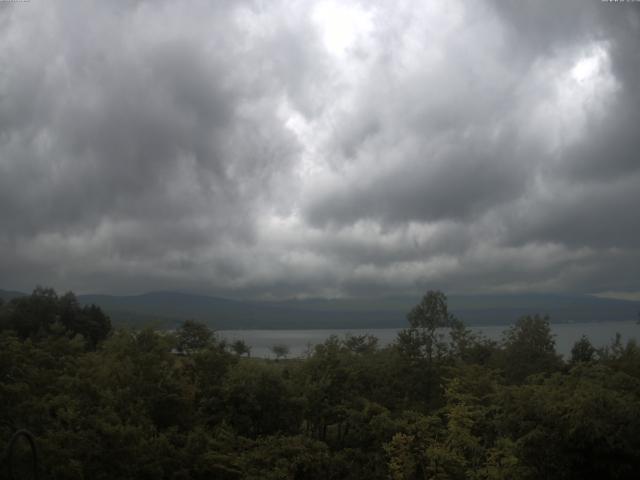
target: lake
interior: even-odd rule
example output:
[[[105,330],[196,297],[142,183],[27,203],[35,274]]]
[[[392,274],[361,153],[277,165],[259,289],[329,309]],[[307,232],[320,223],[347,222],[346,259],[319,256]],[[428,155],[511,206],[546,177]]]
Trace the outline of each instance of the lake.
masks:
[[[290,350],[289,358],[303,356],[309,347],[323,342],[331,335],[337,335],[341,337],[349,333],[355,335],[371,334],[379,338],[379,346],[385,346],[391,343],[396,339],[398,328],[387,328],[385,329],[328,329],[306,330],[223,330],[217,331],[220,337],[230,341],[242,339],[251,347],[251,355],[256,357],[269,358],[275,358],[270,348],[278,343],[288,346]],[[635,322],[623,322],[583,323],[551,324],[551,330],[555,336],[557,352],[566,357],[569,356],[574,343],[583,335],[587,336],[595,347],[600,347],[610,344],[615,337],[616,333],[620,333],[625,344],[627,340],[640,338],[640,326]],[[499,340],[503,333],[508,327],[503,325],[497,326],[482,326],[470,327],[473,331],[482,333],[490,339]]]

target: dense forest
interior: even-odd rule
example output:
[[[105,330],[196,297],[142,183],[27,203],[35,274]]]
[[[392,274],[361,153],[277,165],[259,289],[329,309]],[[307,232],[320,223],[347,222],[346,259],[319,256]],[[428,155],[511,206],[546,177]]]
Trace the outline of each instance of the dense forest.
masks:
[[[372,336],[331,337],[301,358],[273,360],[252,358],[246,344],[227,345],[202,323],[186,321],[174,332],[114,328],[98,306],[81,306],[72,292],[59,296],[52,289],[37,288],[32,294],[0,304],[0,448],[4,448],[18,429],[31,431],[37,444],[39,478],[61,479],[533,479],[636,478],[640,468],[640,349],[633,340],[624,344],[619,337],[608,347],[596,350],[585,337],[576,343],[569,359],[557,356],[547,317],[525,316],[505,331],[500,343],[475,335],[448,311],[446,295],[432,290],[407,315],[408,323],[393,345],[381,349]],[[11,463],[4,454],[1,475],[29,478],[30,449],[24,439],[16,443]]]

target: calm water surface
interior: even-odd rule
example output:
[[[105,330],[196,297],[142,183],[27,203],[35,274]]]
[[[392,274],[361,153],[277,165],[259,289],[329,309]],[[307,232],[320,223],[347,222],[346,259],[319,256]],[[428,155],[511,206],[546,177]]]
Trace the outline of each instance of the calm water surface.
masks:
[[[290,348],[290,357],[296,357],[303,356],[311,346],[324,342],[330,335],[337,335],[341,337],[349,333],[355,335],[370,334],[376,336],[379,340],[379,345],[384,346],[389,344],[395,340],[399,329],[336,329],[314,330],[222,330],[218,332],[221,337],[230,341],[242,339],[251,347],[252,356],[268,358],[273,358],[271,347],[277,344],[284,344]],[[640,338],[640,326],[635,322],[608,322],[604,323],[588,323],[552,324],[551,329],[555,336],[557,353],[568,356],[575,341],[579,339],[582,335],[586,335],[595,346],[599,347],[610,344],[615,337],[616,333],[621,333],[623,342]],[[471,327],[474,331],[482,333],[487,337],[496,340],[500,339],[507,326],[491,326]]]

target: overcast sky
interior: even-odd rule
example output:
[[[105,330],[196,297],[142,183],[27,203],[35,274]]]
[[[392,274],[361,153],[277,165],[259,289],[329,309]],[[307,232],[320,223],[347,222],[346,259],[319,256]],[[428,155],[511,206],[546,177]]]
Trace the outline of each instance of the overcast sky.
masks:
[[[453,292],[615,292],[640,297],[640,3],[610,3],[599,0],[509,2],[407,1],[46,1],[0,2],[0,288],[30,290],[38,283],[64,290],[127,294],[170,289],[238,297],[357,296],[416,293],[432,288]]]

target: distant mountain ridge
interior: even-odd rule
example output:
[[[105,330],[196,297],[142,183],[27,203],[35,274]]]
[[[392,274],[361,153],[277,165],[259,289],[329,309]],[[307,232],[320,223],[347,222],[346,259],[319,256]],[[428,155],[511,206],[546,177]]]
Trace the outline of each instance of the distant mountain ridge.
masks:
[[[186,318],[202,321],[217,329],[285,329],[394,328],[407,326],[406,313],[419,301],[420,297],[406,296],[386,297],[371,299],[315,299],[272,301],[234,300],[210,296],[167,291],[127,296],[105,295],[78,295],[81,304],[97,304],[109,314],[115,324],[126,324],[134,326],[150,325],[160,328],[173,328]],[[550,315],[552,323],[624,321],[638,320],[640,302],[596,297],[587,295],[537,294],[514,294],[510,295],[452,295],[448,297],[450,310],[468,325],[505,325],[513,322],[523,315],[534,314]],[[0,298],[7,300],[25,293],[0,290]]]
[[[0,289],[0,299],[7,301],[11,300],[13,298],[24,296],[28,295],[22,292],[4,290]]]
[[[96,303],[111,315],[114,322],[137,323],[135,316],[140,316],[160,326],[175,326],[181,321],[188,318],[202,321],[218,329],[239,329],[243,328],[268,329],[341,328],[380,328],[398,326],[405,315],[389,315],[390,312],[382,310],[359,310],[334,308],[319,309],[294,301],[279,302],[243,301],[194,294],[171,292],[152,292],[134,296],[82,295],[78,297],[82,304]]]

